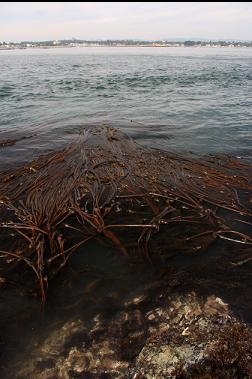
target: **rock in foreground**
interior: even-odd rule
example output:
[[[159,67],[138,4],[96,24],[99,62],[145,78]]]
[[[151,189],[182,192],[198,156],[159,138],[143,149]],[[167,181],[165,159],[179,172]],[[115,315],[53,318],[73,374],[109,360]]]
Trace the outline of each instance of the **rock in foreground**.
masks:
[[[227,305],[219,297],[211,296],[204,300],[199,298],[194,292],[187,295],[169,296],[160,291],[151,306],[147,304],[145,294],[134,296],[125,304],[125,308],[111,320],[106,320],[101,314],[96,316],[90,329],[86,328],[80,320],[67,323],[64,327],[54,331],[50,337],[34,351],[33,356],[23,367],[19,367],[18,379],[36,378],[41,379],[108,378],[137,379],[200,378],[252,378],[252,334],[250,329],[231,315]]]

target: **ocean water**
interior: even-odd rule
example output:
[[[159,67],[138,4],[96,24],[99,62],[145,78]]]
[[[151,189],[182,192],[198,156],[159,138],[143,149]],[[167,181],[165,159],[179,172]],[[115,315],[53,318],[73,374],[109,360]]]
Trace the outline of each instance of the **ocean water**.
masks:
[[[163,48],[73,48],[61,49],[0,51],[0,144],[2,139],[20,139],[16,144],[0,148],[0,170],[19,164],[42,153],[65,145],[74,139],[84,126],[111,125],[119,128],[134,138],[138,143],[156,148],[182,152],[192,151],[199,154],[224,153],[251,158],[252,132],[252,49]],[[22,362],[28,363],[34,349],[58,327],[66,322],[80,319],[88,323],[96,315],[108,308],[113,315],[122,305],[128,292],[154,279],[156,275],[148,264],[143,263],[140,268],[123,263],[116,250],[92,243],[79,254],[74,254],[67,267],[51,284],[45,313],[40,314],[39,299],[21,292],[16,286],[1,292],[0,305],[1,314],[0,319],[0,378],[13,379],[18,371],[15,366]],[[227,286],[216,286],[219,271],[215,268],[215,257],[223,252],[218,248],[215,253],[201,258],[208,270],[211,264],[209,290],[222,297],[234,307],[239,308],[236,303],[245,301],[246,319],[252,322],[252,311],[250,305],[250,287],[247,282],[240,287],[235,283],[231,289]],[[227,273],[226,283],[234,283],[235,274],[230,269]],[[188,260],[181,259],[181,267],[189,265]],[[241,270],[240,278],[247,278]]]
[[[245,48],[99,48],[88,48],[36,49],[0,51],[0,138],[17,138],[32,135],[31,139],[19,141],[15,146],[0,149],[2,160],[1,167],[9,162],[30,158],[42,151],[55,148],[65,143],[84,126],[101,124],[112,125],[120,128],[142,144],[167,150],[190,151],[198,153],[226,153],[249,156],[251,152],[252,136],[252,49]]]

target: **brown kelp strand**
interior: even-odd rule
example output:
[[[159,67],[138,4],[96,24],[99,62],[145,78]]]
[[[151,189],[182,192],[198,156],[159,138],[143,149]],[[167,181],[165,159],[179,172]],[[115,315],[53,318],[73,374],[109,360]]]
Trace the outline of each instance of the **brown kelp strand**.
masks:
[[[0,148],[2,148],[15,145],[18,142],[24,140],[29,139],[35,136],[34,134],[30,136],[23,136],[18,138],[12,139],[0,139]]]
[[[24,265],[32,270],[41,290],[42,303],[45,303],[49,280],[67,263],[70,256],[92,239],[103,238],[115,246],[124,257],[128,258],[137,252],[152,261],[163,257],[163,252],[194,254],[207,249],[210,244],[219,239],[226,243],[236,244],[239,248],[252,246],[252,198],[251,165],[231,157],[207,157],[203,159],[144,148],[138,145],[116,129],[104,128],[88,129],[81,134],[76,142],[61,150],[42,156],[20,168],[0,173],[0,202],[1,258],[9,265]],[[136,246],[133,251],[127,246]]]

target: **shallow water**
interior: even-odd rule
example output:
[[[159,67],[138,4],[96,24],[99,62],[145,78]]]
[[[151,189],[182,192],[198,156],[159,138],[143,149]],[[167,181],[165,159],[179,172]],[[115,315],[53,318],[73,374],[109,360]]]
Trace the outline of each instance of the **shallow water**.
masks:
[[[20,286],[10,286],[1,292],[0,304],[1,312],[0,323],[2,332],[0,338],[0,378],[15,378],[19,370],[18,366],[24,362],[28,362],[37,347],[53,333],[68,323],[83,323],[88,330],[93,326],[95,317],[100,314],[109,319],[122,309],[129,293],[140,288],[154,279],[154,269],[149,265],[139,262],[137,266],[124,261],[115,249],[103,246],[96,243],[90,243],[74,255],[65,269],[50,283],[48,296],[45,310],[41,311],[39,298],[22,290]]]

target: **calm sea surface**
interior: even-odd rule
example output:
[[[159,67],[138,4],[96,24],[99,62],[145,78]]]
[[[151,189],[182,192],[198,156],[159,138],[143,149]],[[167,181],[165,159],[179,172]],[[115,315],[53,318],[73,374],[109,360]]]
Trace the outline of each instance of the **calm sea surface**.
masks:
[[[168,150],[191,151],[199,153],[229,153],[239,155],[250,155],[252,140],[252,49],[246,48],[94,48],[45,49],[0,51],[0,138],[12,138],[33,135],[32,139],[20,141],[13,147],[1,149],[2,163],[14,162],[16,158],[27,159],[41,151],[54,148],[68,141],[83,125],[110,124],[117,126],[143,144]]]

